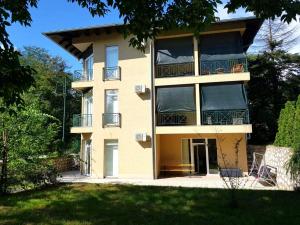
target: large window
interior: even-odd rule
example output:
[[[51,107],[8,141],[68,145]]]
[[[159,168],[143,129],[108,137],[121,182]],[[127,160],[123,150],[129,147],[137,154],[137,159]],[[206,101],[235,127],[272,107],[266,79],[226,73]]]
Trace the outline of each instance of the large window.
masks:
[[[156,60],[155,73],[156,78],[165,77],[187,76],[194,75],[194,60],[193,37],[182,37],[180,38],[163,39],[155,41],[155,56]]]
[[[230,83],[228,84],[217,84],[201,85],[201,109],[202,117],[201,115],[203,125],[234,125],[249,124],[249,115],[246,94],[243,84],[239,83]]]
[[[224,33],[204,35],[200,36],[199,47],[199,53],[200,51],[199,60],[200,74],[203,75],[217,74],[232,73],[239,73],[247,71],[247,62],[243,47],[242,38],[240,32],[227,32],[229,33]]]
[[[118,63],[119,59],[119,47],[117,46],[110,46],[106,47],[106,55],[104,73],[104,80],[116,80],[120,79],[120,72]]]
[[[192,85],[188,86],[182,86],[164,87],[160,87],[156,89],[156,100],[157,122],[158,126],[183,125],[193,125],[196,123],[195,94],[195,87]]]

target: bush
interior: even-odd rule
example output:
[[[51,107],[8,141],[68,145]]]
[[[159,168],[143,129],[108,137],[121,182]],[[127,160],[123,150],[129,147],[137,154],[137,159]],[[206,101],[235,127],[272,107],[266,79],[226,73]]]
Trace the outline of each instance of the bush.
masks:
[[[282,146],[289,147],[293,146],[294,136],[293,129],[294,125],[295,109],[295,102],[288,101],[285,105],[285,108],[282,109],[279,117],[278,124],[278,132],[277,132],[275,140],[274,145],[278,146]]]
[[[3,121],[0,131],[5,129],[7,133],[7,151],[8,155],[7,160],[7,182],[4,189],[1,187],[4,193],[8,190],[12,190],[12,191],[40,186],[54,182],[57,174],[52,162],[48,159],[52,156],[56,155],[57,143],[57,136],[59,127],[57,119],[53,117],[43,113],[33,104],[33,105],[27,107],[23,110],[12,116],[4,114],[1,114]]]
[[[292,156],[287,164],[287,168],[291,175],[294,180],[298,183],[300,182],[300,96],[299,94],[297,102],[287,102],[284,109],[282,109],[280,115],[278,123],[278,130],[274,144],[275,145],[285,147],[289,147],[293,149]]]

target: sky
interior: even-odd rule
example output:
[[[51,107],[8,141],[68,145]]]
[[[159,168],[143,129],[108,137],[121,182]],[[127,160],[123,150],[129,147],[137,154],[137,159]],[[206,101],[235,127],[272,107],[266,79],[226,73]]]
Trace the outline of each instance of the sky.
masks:
[[[67,2],[67,0],[40,0],[37,8],[29,9],[32,17],[32,22],[30,27],[24,27],[14,23],[8,30],[11,40],[17,49],[21,49],[25,46],[35,46],[47,49],[52,56],[59,56],[63,58],[71,68],[70,69],[71,71],[81,69],[81,63],[73,56],[56,44],[41,34],[44,32],[52,31],[71,28],[75,28],[98,25],[117,23],[122,23],[122,19],[119,19],[117,11],[113,11],[101,18],[97,17],[93,18],[87,10],[82,8],[76,4]],[[235,14],[228,14],[221,4],[218,8],[218,16],[222,19],[226,19],[250,16],[252,16],[252,13],[247,13],[242,9],[238,10]],[[300,43],[290,50],[293,52],[300,52]],[[299,30],[299,36],[300,34],[300,28]]]

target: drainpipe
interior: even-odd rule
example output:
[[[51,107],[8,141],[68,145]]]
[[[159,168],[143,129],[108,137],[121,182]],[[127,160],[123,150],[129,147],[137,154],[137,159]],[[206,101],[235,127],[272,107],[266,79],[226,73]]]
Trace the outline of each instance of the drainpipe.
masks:
[[[155,142],[156,144],[155,126],[155,107],[154,103],[155,99],[155,94],[154,75],[154,42],[155,41],[151,40],[150,45],[151,67],[151,104],[152,122],[152,151],[153,157],[152,155],[153,171],[153,179],[156,179],[156,149]]]

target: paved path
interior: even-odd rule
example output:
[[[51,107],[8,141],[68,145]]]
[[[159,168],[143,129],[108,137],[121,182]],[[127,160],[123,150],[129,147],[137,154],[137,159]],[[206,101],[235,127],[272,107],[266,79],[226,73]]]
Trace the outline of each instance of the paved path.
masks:
[[[86,176],[80,175],[79,171],[72,171],[68,172],[64,172],[61,177],[58,178],[58,181],[64,183],[88,183],[111,184],[126,184],[146,186],[161,186],[184,187],[188,187],[211,188],[226,188],[224,181],[217,175],[200,176],[196,177],[192,176],[190,177],[184,176],[186,177],[177,177],[154,179],[156,180],[148,179],[128,179],[110,178],[104,179],[94,178]],[[240,188],[243,189],[269,190],[277,190],[277,187],[264,186],[259,183],[253,183],[256,179],[253,177],[247,177],[243,178],[240,178],[239,181],[241,183]]]

